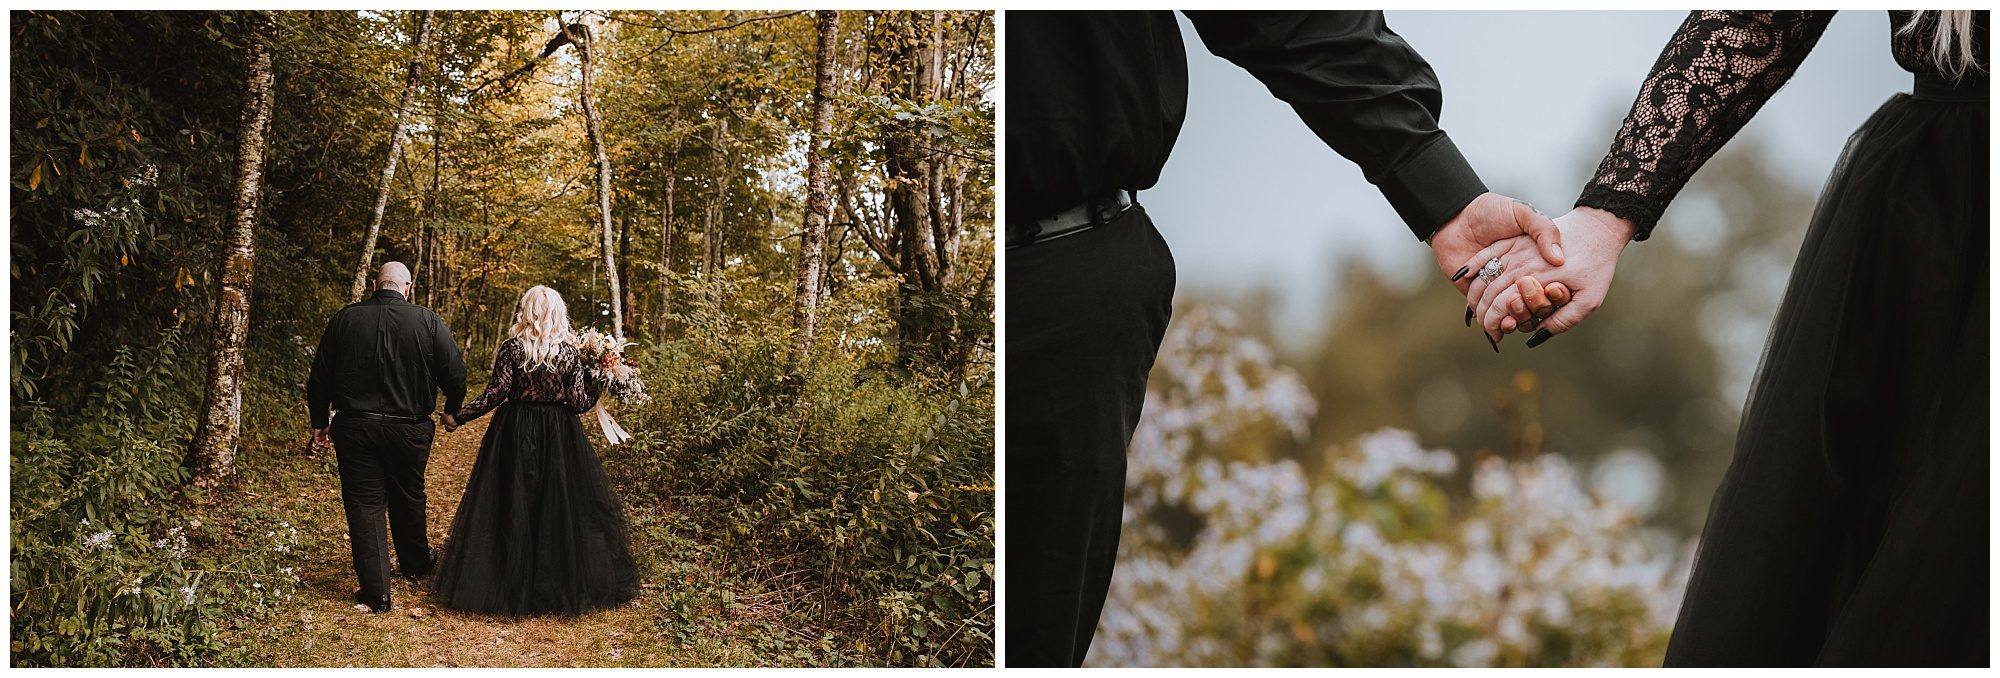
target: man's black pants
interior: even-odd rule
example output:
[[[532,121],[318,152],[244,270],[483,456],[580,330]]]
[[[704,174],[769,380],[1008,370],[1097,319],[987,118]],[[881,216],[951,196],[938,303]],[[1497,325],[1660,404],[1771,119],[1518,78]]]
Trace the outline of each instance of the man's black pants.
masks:
[[[406,423],[336,415],[331,425],[331,435],[337,457],[342,495],[355,571],[365,600],[376,601],[389,594],[388,536],[383,525],[385,508],[394,538],[398,562],[408,571],[425,572],[431,565],[426,516],[425,472],[435,429],[432,421]]]
[[[1175,272],[1171,252],[1141,207],[1132,207],[1103,226],[1051,241],[1008,250],[1006,482],[1007,518],[1007,667],[1079,666],[1084,661],[1108,592],[1121,526],[1127,447],[1139,420],[1148,376],[1171,314]]]

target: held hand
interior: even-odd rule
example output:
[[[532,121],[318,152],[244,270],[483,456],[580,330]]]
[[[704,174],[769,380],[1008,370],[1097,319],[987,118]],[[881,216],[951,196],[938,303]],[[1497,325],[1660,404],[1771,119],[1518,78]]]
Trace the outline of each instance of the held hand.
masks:
[[[458,426],[458,424],[454,417],[449,413],[440,413],[440,420],[444,427],[447,433],[454,432]]]
[[[1534,276],[1522,276],[1515,286],[1521,296],[1525,314],[1509,316],[1502,321],[1503,328],[1512,331],[1530,332],[1540,329],[1541,323],[1570,301],[1572,296],[1566,284],[1559,282],[1551,283],[1545,286]]]
[[[1579,208],[1555,221],[1578,256],[1559,266],[1551,266],[1533,254],[1534,249],[1517,242],[1498,253],[1482,252],[1477,258],[1482,262],[1495,255],[1501,258],[1504,269],[1490,284],[1480,280],[1468,288],[1469,306],[1489,338],[1496,341],[1507,332],[1534,328],[1537,334],[1528,343],[1531,348],[1556,335],[1573,329],[1603,304],[1615,272],[1616,264],[1636,228],[1629,222],[1595,208]],[[1553,285],[1565,285],[1572,298],[1568,304],[1524,293],[1530,287],[1541,288],[1544,280]]]
[[[1565,264],[1561,233],[1553,221],[1524,202],[1490,192],[1479,195],[1433,235],[1430,241],[1440,269],[1461,293],[1468,293],[1474,279],[1472,274],[1490,257],[1480,258],[1477,263],[1467,263],[1478,253],[1490,246],[1525,235],[1551,267]]]
[[[307,456],[312,456],[324,450],[331,444],[330,439],[330,428],[315,428],[312,432],[307,453]]]

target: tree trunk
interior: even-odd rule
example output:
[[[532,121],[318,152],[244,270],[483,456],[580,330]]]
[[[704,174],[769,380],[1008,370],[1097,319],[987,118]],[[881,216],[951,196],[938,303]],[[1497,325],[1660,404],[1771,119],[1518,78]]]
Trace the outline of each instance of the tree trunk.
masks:
[[[933,152],[924,146],[925,133],[914,120],[884,125],[880,140],[885,171],[888,232],[880,243],[870,243],[896,262],[891,267],[898,275],[897,295],[891,303],[898,343],[898,362],[905,365],[946,352],[949,336],[931,304],[921,302],[920,297],[942,290],[942,270],[949,265],[937,257],[940,237],[938,179]],[[871,35],[871,51],[883,55],[874,82],[883,94],[916,105],[928,105],[938,99],[942,39],[940,15],[933,13],[897,12],[886,14],[876,34]]]
[[[378,193],[364,238],[357,268],[351,288],[350,303],[360,300],[365,291],[374,251],[402,149],[408,135],[408,127],[421,74],[423,53],[429,41],[434,11],[427,10],[422,13],[407,70],[406,85],[401,97],[396,115],[387,159],[381,177]]]
[[[675,188],[678,171],[680,144],[678,140],[668,155],[666,172],[663,181],[663,204],[661,212],[661,246],[659,258],[662,271],[660,309],[658,316],[657,331],[658,339],[666,338],[667,317],[670,313],[673,290],[673,241],[674,237],[673,218],[675,206]]]
[[[616,287],[622,292],[622,308],[634,318],[634,326],[638,324],[637,318],[642,317],[636,307],[636,298],[630,283],[630,265],[619,267],[616,273],[617,282]],[[620,222],[618,234],[617,259],[622,262],[630,262],[631,229],[633,218],[629,212]]]
[[[236,189],[233,200],[229,236],[224,250],[202,419],[188,460],[196,485],[211,488],[233,475],[241,428],[244,364],[255,257],[255,237],[274,90],[271,45],[275,31],[272,15],[261,12],[253,15],[246,57],[244,100],[239,126],[242,137],[238,148]]]
[[[430,307],[434,302],[438,279],[437,236],[443,212],[444,197],[441,192],[442,150],[445,143],[445,132],[442,118],[445,107],[444,90],[445,80],[442,56],[439,58],[439,66],[434,72],[432,121],[431,126],[433,170],[431,185],[418,242],[418,268],[412,271],[412,279],[421,289],[424,306]],[[429,278],[422,277],[427,273]]]
[[[603,137],[601,119],[596,109],[591,90],[595,41],[589,26],[579,23],[568,26],[565,30],[578,49],[581,73],[580,90],[580,104],[585,116],[587,134],[592,147],[598,174],[598,206],[602,256],[612,307],[613,322],[611,334],[617,337],[625,337],[624,304],[614,248],[611,206],[612,173]]]
[[[793,319],[792,366],[795,374],[806,366],[812,352],[826,242],[826,233],[831,213],[829,191],[830,177],[823,145],[831,134],[832,91],[839,15],[836,10],[817,11],[818,42],[807,154],[807,200],[801,232],[794,292]]]
[[[703,235],[704,239],[703,278],[705,284],[711,283],[721,267],[722,246],[721,221],[727,200],[729,173],[733,171],[725,151],[728,141],[728,119],[719,115],[713,134],[714,155],[717,167],[712,184],[712,191],[706,206]]]
[[[714,276],[714,252],[712,244],[715,237],[715,224],[718,212],[717,206],[719,199],[713,187],[704,205],[703,236],[703,247],[701,269],[701,277],[705,286]],[[719,183],[719,177],[715,180]]]
[[[435,283],[422,277],[428,272],[435,276],[431,262],[435,255],[431,244],[439,215],[441,200],[441,150],[443,143],[442,131],[437,113],[442,107],[441,96],[438,102],[438,109],[434,109],[431,129],[433,170],[429,191],[424,202],[424,208],[416,241],[417,257],[411,272],[413,284],[421,288],[425,299],[429,297]],[[410,301],[415,302],[418,298],[414,290]]]

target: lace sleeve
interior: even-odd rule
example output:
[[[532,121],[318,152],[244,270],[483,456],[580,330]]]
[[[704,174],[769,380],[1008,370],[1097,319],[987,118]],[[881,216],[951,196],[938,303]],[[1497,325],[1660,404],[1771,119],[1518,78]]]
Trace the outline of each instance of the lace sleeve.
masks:
[[[1576,204],[1603,209],[1635,223],[1635,240],[1646,240],[1666,206],[1694,173],[1752,117],[1764,102],[1786,83],[1816,43],[1834,13],[1830,11],[1693,11],[1667,44],[1641,88],[1610,149]]]
[[[596,379],[591,376],[590,366],[585,364],[577,350],[572,346],[564,350],[572,367],[568,372],[569,383],[565,396],[576,413],[581,413],[591,410],[598,400],[601,388]]]
[[[524,353],[519,340],[509,339],[503,343],[497,351],[491,375],[484,390],[479,396],[463,406],[454,417],[462,424],[485,414],[503,402],[512,390],[516,375],[523,361]]]

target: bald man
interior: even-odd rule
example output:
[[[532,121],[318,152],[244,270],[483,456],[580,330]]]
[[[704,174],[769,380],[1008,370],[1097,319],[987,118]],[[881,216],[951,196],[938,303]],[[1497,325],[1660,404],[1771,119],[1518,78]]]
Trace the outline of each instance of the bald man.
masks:
[[[342,309],[332,318],[320,342],[307,387],[314,449],[323,448],[329,440],[335,449],[355,571],[360,584],[355,603],[377,613],[391,610],[385,509],[402,575],[414,581],[430,573],[438,557],[428,542],[424,477],[434,430],[431,419],[439,392],[445,397],[444,413],[458,410],[466,392],[466,369],[451,334],[437,313],[406,301],[412,285],[410,272],[401,262],[388,262],[379,271],[372,296]],[[447,414],[440,417],[448,432],[457,426]]]

